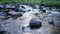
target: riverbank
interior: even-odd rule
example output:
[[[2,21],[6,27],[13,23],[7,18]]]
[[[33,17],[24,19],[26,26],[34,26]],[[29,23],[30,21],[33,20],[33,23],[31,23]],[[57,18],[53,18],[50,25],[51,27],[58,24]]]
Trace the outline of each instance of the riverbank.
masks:
[[[35,3],[42,4],[45,6],[55,6],[60,7],[60,0],[0,0],[0,4],[4,4],[5,2],[9,3],[16,2],[23,2],[27,4],[27,3],[31,4],[29,3],[33,4],[37,4]]]

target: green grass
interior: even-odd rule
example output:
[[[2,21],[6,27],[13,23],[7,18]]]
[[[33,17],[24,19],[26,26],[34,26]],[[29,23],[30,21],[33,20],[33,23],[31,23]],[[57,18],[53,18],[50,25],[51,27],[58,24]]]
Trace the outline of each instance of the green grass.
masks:
[[[4,4],[6,2],[10,3],[15,2],[20,2],[20,0],[0,0],[0,4]]]
[[[6,2],[10,3],[13,2],[21,2],[21,1],[25,3],[30,3],[33,4],[31,3],[36,4],[34,3],[44,4],[46,6],[60,6],[60,0],[0,0],[0,4],[2,4]]]

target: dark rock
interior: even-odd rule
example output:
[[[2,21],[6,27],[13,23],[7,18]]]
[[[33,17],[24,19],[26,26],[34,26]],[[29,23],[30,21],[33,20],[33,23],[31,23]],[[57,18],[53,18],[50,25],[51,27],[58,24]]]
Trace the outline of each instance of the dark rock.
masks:
[[[14,10],[15,10],[16,5],[15,7],[15,5],[11,5],[11,9]]]
[[[20,5],[18,11],[21,12],[26,13],[24,12],[31,11],[33,8],[31,6],[27,5]]]
[[[11,17],[7,17],[2,20],[10,19],[9,18]]]
[[[19,11],[17,12],[21,12],[25,13],[26,11],[25,12],[22,8],[17,10]]]
[[[35,15],[40,15],[37,13],[35,13]]]
[[[26,27],[22,27],[23,32],[25,28]]]
[[[6,31],[0,31],[0,34],[11,34]]]
[[[42,13],[46,13],[46,11],[45,10],[41,10]]]
[[[15,15],[17,17],[21,17],[23,15],[19,13],[20,14],[12,14],[13,18]]]
[[[50,22],[47,23],[54,25],[54,21]]]
[[[5,5],[4,3],[4,8],[6,9],[10,9],[14,10],[16,6],[14,4],[10,4],[6,3]]]
[[[23,6],[19,6],[18,11],[18,12],[22,12],[25,13],[26,11],[24,6],[22,5]]]
[[[1,9],[0,11],[3,12],[7,13],[7,11],[8,13],[10,9]]]
[[[42,23],[39,18],[32,18],[29,24],[29,27],[32,29],[37,29],[41,27],[42,27]]]
[[[5,5],[4,3],[4,8],[10,8],[10,6],[7,2]]]
[[[23,14],[19,12],[12,11],[11,10],[8,14],[13,17],[21,17]]]
[[[0,12],[0,16],[6,16],[6,13],[4,12]]]
[[[13,21],[15,19],[17,19],[17,17],[13,17]]]
[[[60,13],[60,10],[59,11]]]
[[[30,11],[32,10],[27,10]]]
[[[5,20],[10,18],[7,13],[7,12],[2,11],[1,13],[0,11],[0,19]]]
[[[25,9],[26,8],[22,5],[21,7]]]

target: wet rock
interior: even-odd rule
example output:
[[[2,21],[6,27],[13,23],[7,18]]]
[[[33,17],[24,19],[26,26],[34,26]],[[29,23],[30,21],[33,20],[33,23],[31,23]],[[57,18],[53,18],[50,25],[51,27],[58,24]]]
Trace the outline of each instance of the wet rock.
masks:
[[[48,21],[50,24],[53,24],[55,27],[57,28],[58,26],[60,26],[60,23],[59,23],[60,22],[60,17],[59,16],[60,16],[60,13],[59,12],[54,12],[54,11],[51,12],[49,14],[46,15],[47,17],[46,18],[47,19],[46,21]],[[60,29],[58,30],[59,31]],[[56,27],[57,26],[57,27]],[[57,29],[56,29],[57,30]]]
[[[41,10],[40,9],[41,13],[46,13],[46,10]]]
[[[22,13],[20,12],[10,11],[12,12],[7,13],[13,17],[21,17],[22,15]]]
[[[4,4],[4,8],[10,8],[10,6],[7,2],[7,4]]]
[[[8,13],[10,9],[1,9],[0,11],[3,12]]]
[[[52,25],[54,25],[54,21],[49,22],[51,21],[47,22]]]
[[[9,9],[13,9],[14,10],[15,9],[15,5],[6,3],[5,5],[4,3],[4,8]]]
[[[6,4],[6,6],[5,7],[8,8],[8,6],[11,6],[9,8],[11,8],[12,10],[8,11],[5,9],[2,12],[0,12],[0,18],[5,18],[6,16],[5,14],[6,14],[6,11],[9,15],[8,15],[9,17],[8,18],[6,18],[7,20],[3,21],[3,23],[1,22],[0,23],[4,24],[0,26],[0,30],[1,30],[1,32],[0,33],[5,34],[5,31],[2,31],[2,30],[6,30],[12,33],[12,34],[22,34],[23,33],[23,34],[33,34],[34,33],[34,34],[40,34],[41,33],[41,34],[52,34],[53,31],[55,32],[59,31],[59,33],[58,34],[60,33],[59,29],[60,30],[59,26],[60,27],[60,13],[59,12],[54,12],[55,11],[55,8],[53,8],[54,11],[53,12],[52,11],[49,11],[49,7],[44,7],[45,10],[42,10],[41,13],[38,14],[37,12],[39,12],[39,9],[34,9],[29,6],[29,5],[20,5],[20,6],[18,10],[21,12],[15,11],[13,10],[14,9],[15,3],[12,4]],[[24,16],[21,18],[21,21],[19,20],[23,13],[25,13]],[[42,18],[43,19],[42,21],[44,21],[44,22],[41,22],[41,20],[39,18],[41,18],[42,16],[46,18]],[[34,17],[38,17],[34,15],[39,15],[39,18],[34,18]],[[13,20],[13,18],[8,19],[9,17],[14,17],[15,20]],[[54,26],[49,24],[56,24]],[[27,25],[29,25],[29,27],[26,27]],[[54,31],[55,28],[58,28]],[[35,29],[35,30],[31,30],[31,29]],[[46,11],[47,9],[49,12]],[[37,8],[39,8],[38,6]],[[50,10],[52,9],[50,8]],[[29,11],[28,13],[27,11]],[[22,11],[23,13],[21,13]],[[16,17],[18,17],[18,19]],[[52,21],[52,19],[54,20]],[[7,21],[6,23],[5,21]],[[22,31],[23,29],[24,31]],[[31,33],[28,32],[31,32]],[[56,34],[56,33],[53,33]],[[2,21],[0,20],[0,21]],[[30,21],[30,20],[32,20]],[[31,22],[29,23],[29,22]],[[24,27],[24,26],[26,26]],[[1,27],[3,27],[1,28]],[[58,30],[56,31],[56,30]],[[6,6],[7,6],[7,7]],[[12,6],[13,6],[13,7]],[[12,7],[12,8],[11,7]],[[26,13],[25,12],[26,12]],[[29,17],[30,16],[30,17]],[[23,22],[22,22],[23,21]],[[22,22],[22,23],[21,23]],[[42,24],[43,23],[43,24]],[[23,27],[22,26],[23,26]],[[21,27],[22,27],[22,28]],[[26,31],[26,32],[25,32]],[[4,32],[4,33],[3,32]],[[27,33],[26,33],[27,32]],[[32,33],[33,32],[33,33]]]
[[[51,7],[43,7],[45,6],[41,7],[44,9],[42,10],[51,10],[53,8]]]
[[[0,12],[0,16],[6,16],[6,13],[4,12]]]
[[[21,8],[20,9],[19,7],[18,12],[22,12],[25,13],[26,11]]]
[[[37,29],[41,27],[42,27],[42,23],[39,18],[32,18],[30,22],[29,26],[31,29],[35,29],[36,28]]]
[[[44,13],[40,13],[39,17],[40,16],[40,19],[41,17],[45,17],[45,18],[42,18],[43,20],[42,20],[42,27],[40,29],[41,34],[52,34],[55,33],[56,34],[56,33],[59,33],[60,30],[60,27],[59,27],[60,26],[60,23],[59,22],[60,22],[60,17],[59,17],[60,16],[60,13],[59,12],[54,12],[54,11],[53,12],[44,12]],[[44,14],[44,13],[46,13]],[[58,29],[59,28],[59,30]],[[40,15],[41,15],[41,16]],[[57,30],[57,31],[56,31]]]
[[[15,10],[15,5],[11,5],[11,9],[14,10]]]
[[[2,5],[0,5],[0,9],[4,8],[4,6]]]
[[[25,27],[22,27],[22,31],[24,31]]]
[[[35,15],[39,15],[37,12]]]
[[[0,34],[11,34],[6,31],[0,31]]]
[[[25,9],[24,5],[23,7],[22,5],[21,7]]]
[[[23,9],[25,8],[19,7],[18,11],[21,12],[25,13],[26,11]]]
[[[51,7],[53,8],[50,10],[54,11],[58,11],[59,10],[55,7]]]
[[[24,12],[31,11],[33,8],[27,5],[20,5],[18,10],[21,12]]]
[[[6,17],[8,15],[4,12],[0,12],[0,18],[2,19]]]

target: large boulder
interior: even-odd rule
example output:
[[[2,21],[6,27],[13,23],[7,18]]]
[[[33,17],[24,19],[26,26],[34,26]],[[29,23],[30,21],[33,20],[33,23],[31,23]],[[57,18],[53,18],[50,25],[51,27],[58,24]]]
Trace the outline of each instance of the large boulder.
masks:
[[[29,27],[32,29],[38,28],[42,27],[42,23],[40,19],[38,18],[32,18],[29,24]]]

